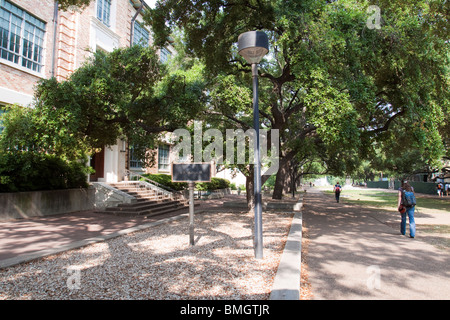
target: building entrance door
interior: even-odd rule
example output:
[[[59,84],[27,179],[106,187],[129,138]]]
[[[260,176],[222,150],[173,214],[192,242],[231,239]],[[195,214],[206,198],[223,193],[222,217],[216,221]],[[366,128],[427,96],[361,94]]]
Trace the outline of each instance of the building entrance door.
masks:
[[[99,153],[95,153],[91,158],[90,162],[90,166],[96,171],[94,173],[90,175],[90,181],[94,181],[92,182],[98,181],[99,178],[103,178],[104,176],[104,160],[105,156],[104,147]]]

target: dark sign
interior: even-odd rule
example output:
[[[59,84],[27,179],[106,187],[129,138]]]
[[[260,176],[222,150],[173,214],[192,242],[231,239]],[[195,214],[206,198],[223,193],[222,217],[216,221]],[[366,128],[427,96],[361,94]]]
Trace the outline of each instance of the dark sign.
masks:
[[[211,182],[211,163],[172,163],[172,182]]]

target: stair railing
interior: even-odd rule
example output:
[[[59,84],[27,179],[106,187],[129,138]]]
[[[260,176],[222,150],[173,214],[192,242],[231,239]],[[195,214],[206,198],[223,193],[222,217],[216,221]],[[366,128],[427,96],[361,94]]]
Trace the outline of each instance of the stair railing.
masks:
[[[167,186],[163,185],[144,176],[138,173],[129,170],[125,170],[127,175],[129,178],[128,182],[139,185],[139,187],[144,187],[151,190],[155,191],[157,195],[161,195],[166,198],[173,200],[185,200],[187,199],[183,192],[175,190]],[[133,180],[134,177],[137,177],[137,180]]]

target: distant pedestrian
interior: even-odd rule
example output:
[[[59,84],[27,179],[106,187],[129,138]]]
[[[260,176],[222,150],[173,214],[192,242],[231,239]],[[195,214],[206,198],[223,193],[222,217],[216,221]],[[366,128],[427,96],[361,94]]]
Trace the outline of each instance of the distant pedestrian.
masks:
[[[439,197],[443,197],[443,185],[440,181],[437,185],[437,192]]]
[[[450,191],[450,184],[447,183],[445,186],[446,186],[445,191],[446,189],[446,196],[448,196]]]
[[[335,194],[336,202],[339,203],[340,194],[342,190],[342,186],[337,182],[333,189],[333,190]]]
[[[404,202],[408,199],[405,199],[405,192],[414,194],[414,190],[412,186],[406,181],[402,181],[402,184],[398,191],[398,210],[401,215],[401,219],[400,230],[402,235],[406,235],[406,216],[408,216],[409,222],[410,234],[410,238],[415,238],[416,228],[415,221],[414,217],[415,205],[410,206]]]

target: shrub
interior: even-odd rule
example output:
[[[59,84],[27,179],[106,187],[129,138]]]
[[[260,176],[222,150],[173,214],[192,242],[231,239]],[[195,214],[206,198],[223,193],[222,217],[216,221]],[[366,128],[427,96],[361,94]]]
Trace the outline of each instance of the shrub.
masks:
[[[229,180],[215,177],[211,177],[211,182],[207,182],[197,183],[196,185],[196,189],[201,191],[214,190],[221,189],[225,189],[230,187],[230,183]]]
[[[188,188],[188,183],[184,182],[171,182],[171,176],[166,174],[143,174],[143,176],[162,185],[170,188],[176,190],[183,190]],[[230,188],[230,182],[226,179],[212,177],[210,182],[196,183],[196,189],[202,191],[222,189]]]
[[[172,182],[171,180],[171,176],[166,174],[143,174],[143,176],[162,185],[178,191],[183,190],[188,188],[188,183],[176,182]]]
[[[52,155],[29,152],[15,152],[13,153],[8,152],[4,153],[0,153],[0,192],[13,192],[26,191],[49,190],[76,188],[82,187],[83,188],[88,188],[87,177],[89,169],[85,164],[79,161],[68,162],[56,156]]]

